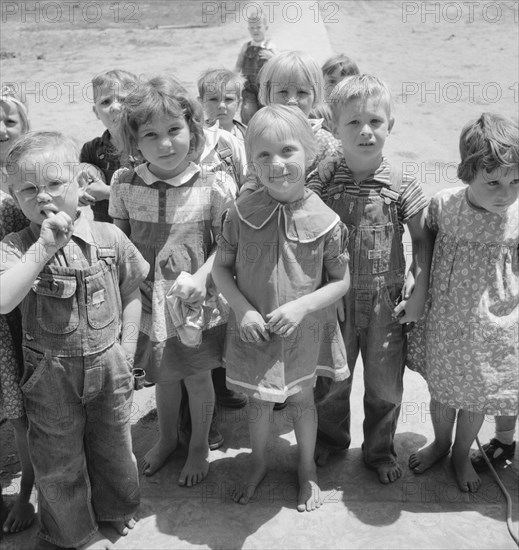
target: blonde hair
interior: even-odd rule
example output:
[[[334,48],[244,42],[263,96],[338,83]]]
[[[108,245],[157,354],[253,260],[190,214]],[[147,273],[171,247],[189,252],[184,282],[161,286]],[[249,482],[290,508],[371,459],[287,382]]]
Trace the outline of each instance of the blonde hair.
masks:
[[[13,86],[7,85],[3,85],[0,90],[0,103],[4,103],[15,107],[18,113],[21,120],[22,126],[22,133],[25,134],[30,130],[30,126],[28,118],[28,110],[27,106]]]
[[[255,142],[261,136],[269,132],[273,132],[277,139],[281,140],[290,137],[300,142],[305,153],[305,168],[311,165],[315,157],[317,150],[317,145],[314,133],[308,120],[301,110],[282,105],[273,105],[264,107],[257,112],[252,118],[247,128],[245,136],[245,149],[248,162],[253,164],[253,155]]]
[[[229,85],[235,88],[238,98],[240,98],[245,81],[243,76],[225,68],[221,68],[217,69],[208,69],[201,74],[197,82],[198,91],[200,100],[204,100],[206,93],[212,93],[219,92],[226,89]]]
[[[100,89],[106,86],[110,88],[114,88],[114,91],[123,90],[127,92],[133,91],[137,86],[139,82],[138,76],[128,71],[117,69],[102,72],[93,77],[92,82],[94,102],[100,91]]]
[[[324,75],[329,75],[333,74],[336,70],[340,70],[340,76],[343,77],[355,75],[360,74],[360,71],[356,62],[347,56],[343,54],[338,54],[326,60],[322,67],[322,71]]]
[[[369,74],[353,75],[346,78],[336,85],[332,91],[328,100],[332,112],[333,118],[336,122],[340,116],[342,110],[348,102],[354,99],[360,99],[365,101],[369,98],[377,98],[386,105],[388,119],[392,120],[392,113],[394,109],[392,96],[388,86],[374,75]]]
[[[469,184],[473,181],[479,171],[484,170],[488,173],[493,171],[500,167],[507,169],[517,167],[519,163],[519,125],[515,122],[498,114],[484,113],[476,120],[471,121],[464,126],[460,135],[459,146],[461,161],[458,166],[457,174],[460,180]]]
[[[259,90],[258,97],[260,103],[264,105],[271,105],[271,93],[274,87],[283,81],[291,84],[302,81],[307,83],[313,90],[314,94],[314,103],[312,107],[321,103],[324,91],[324,80],[322,72],[316,61],[309,55],[304,52],[298,51],[286,51],[273,56],[261,69],[258,75]]]

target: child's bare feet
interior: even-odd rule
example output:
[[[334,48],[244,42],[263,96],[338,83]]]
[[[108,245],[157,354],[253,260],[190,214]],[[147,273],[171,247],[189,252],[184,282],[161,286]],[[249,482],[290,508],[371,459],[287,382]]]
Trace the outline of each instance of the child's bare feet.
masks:
[[[127,536],[130,530],[134,528],[137,522],[136,518],[130,518],[130,519],[118,521],[113,521],[100,523],[99,525],[110,525],[119,535],[123,536]]]
[[[458,483],[460,490],[464,492],[477,492],[481,485],[481,481],[473,467],[469,456],[463,453],[463,456],[458,456],[453,449],[452,457],[451,458],[457,483]]]
[[[114,547],[110,540],[107,539],[101,532],[97,531],[93,537],[92,537],[88,543],[77,548],[77,550],[113,550]]]
[[[417,474],[422,474],[428,469],[448,454],[451,446],[446,447],[437,443],[435,440],[431,444],[410,455],[409,460],[409,467]]]
[[[322,467],[326,466],[330,455],[330,450],[318,442],[316,442],[315,450],[314,455],[315,462],[317,466]]]
[[[35,512],[33,505],[24,499],[21,499],[19,495],[3,523],[2,529],[4,533],[15,533],[27,529],[34,522]]]
[[[144,460],[143,473],[147,476],[152,476],[163,466],[171,454],[177,449],[178,440],[164,441],[159,440],[145,455]]]
[[[208,444],[200,446],[190,446],[187,459],[178,480],[178,485],[190,487],[199,483],[207,476],[209,469],[209,464],[208,459],[209,451]]]
[[[264,478],[267,472],[267,464],[264,460],[252,459],[252,464],[249,471],[249,475],[245,479],[245,481],[237,484],[232,491],[232,497],[235,502],[241,504],[248,504],[251,499],[252,499],[257,488]]]
[[[312,511],[318,508],[322,505],[322,501],[320,489],[318,485],[317,473],[315,467],[308,470],[304,468],[300,468],[298,474],[299,484],[298,503],[297,508],[299,512]]]
[[[379,481],[384,484],[393,483],[402,476],[402,469],[398,463],[385,463],[376,466],[376,470],[379,478]]]

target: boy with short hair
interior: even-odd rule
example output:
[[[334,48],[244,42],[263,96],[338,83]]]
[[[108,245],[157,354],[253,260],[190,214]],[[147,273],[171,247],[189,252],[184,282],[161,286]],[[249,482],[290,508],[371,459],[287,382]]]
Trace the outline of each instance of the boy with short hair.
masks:
[[[29,424],[28,441],[38,489],[40,528],[39,536],[55,546],[81,548],[112,548],[110,541],[99,533],[99,522],[108,522],[123,536],[134,526],[139,500],[139,479],[136,460],[132,452],[130,416],[134,383],[132,369],[141,312],[140,286],[150,267],[131,242],[115,225],[90,221],[77,209],[83,181],[79,176],[79,155],[74,143],[58,132],[33,132],[20,137],[11,149],[6,160],[9,188],[23,213],[31,222],[29,227],[7,236],[0,245],[3,260],[0,267],[0,313],[4,314],[19,305],[22,315],[24,372],[21,384]]]
[[[333,89],[336,85],[347,77],[360,74],[360,72],[356,62],[351,59],[344,54],[338,54],[326,60],[322,66],[322,70],[325,83],[325,97],[328,98]]]
[[[344,300],[344,311],[339,310],[347,353],[349,370],[353,373],[359,351],[363,359],[365,388],[364,401],[364,433],[363,454],[366,464],[376,470],[381,483],[392,483],[402,475],[394,447],[394,438],[402,397],[406,340],[404,324],[418,319],[424,309],[432,249],[430,237],[425,227],[425,209],[427,201],[419,184],[414,178],[390,163],[383,155],[384,143],[394,124],[391,94],[386,85],[372,75],[357,75],[344,80],[335,88],[330,97],[335,136],[341,140],[343,157],[328,166],[332,172],[331,181],[322,181],[317,170],[309,180],[308,187],[316,191],[329,206],[338,213],[352,235],[348,245],[350,255],[351,283],[350,290]],[[353,376],[346,381],[329,384],[325,379],[318,379],[316,398],[318,410],[318,447],[316,461],[318,465],[324,465],[331,450],[346,450],[350,444],[350,396]],[[404,222],[408,225],[413,245],[413,258],[416,283],[412,294],[395,308],[403,293],[405,266],[402,239]]]
[[[113,173],[121,167],[119,155],[114,140],[114,132],[122,101],[134,88],[138,82],[138,77],[130,72],[116,69],[103,72],[95,76],[92,80],[94,107],[93,112],[106,128],[102,136],[96,138],[84,144],[80,153],[80,161],[94,165],[101,171],[102,175],[92,170],[89,170],[90,181],[81,200],[82,205],[90,204],[96,221],[113,222],[108,213],[108,205],[110,193],[110,183]]]
[[[199,95],[199,100],[202,104],[206,118],[206,125],[213,126],[217,121],[220,127],[229,132],[239,139],[243,141],[245,134],[246,126],[235,118],[236,113],[238,112],[241,105],[241,96],[245,81],[244,77],[224,68],[219,69],[210,69],[205,71],[199,78],[197,83]]]
[[[236,73],[241,73],[246,79],[242,94],[243,100],[241,112],[241,119],[245,126],[260,107],[258,96],[259,89],[257,81],[257,77],[259,72],[262,67],[271,57],[277,53],[277,49],[271,40],[267,37],[268,25],[266,13],[248,20],[248,28],[251,39],[242,46],[236,63],[235,70]]]

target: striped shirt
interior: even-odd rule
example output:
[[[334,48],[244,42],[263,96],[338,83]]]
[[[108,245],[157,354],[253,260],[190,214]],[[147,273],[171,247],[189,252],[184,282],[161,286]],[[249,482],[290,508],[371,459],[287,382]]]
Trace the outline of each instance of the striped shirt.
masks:
[[[306,186],[320,196],[325,203],[329,203],[332,198],[338,199],[343,193],[354,196],[367,197],[373,191],[378,192],[383,188],[390,185],[390,179],[391,165],[385,157],[378,169],[366,179],[360,182],[356,181],[344,158],[336,165],[331,158],[324,161],[329,163],[333,173],[328,181],[324,181],[320,178],[318,169],[309,175]],[[426,207],[428,203],[420,184],[414,177],[402,171],[402,181],[397,205],[399,222],[403,224],[407,222]]]

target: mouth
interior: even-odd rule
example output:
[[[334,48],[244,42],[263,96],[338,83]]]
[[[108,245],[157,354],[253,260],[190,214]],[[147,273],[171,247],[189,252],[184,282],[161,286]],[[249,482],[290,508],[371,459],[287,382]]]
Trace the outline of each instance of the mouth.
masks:
[[[365,143],[359,143],[359,147],[371,147],[375,145],[375,144],[371,142],[367,142]]]
[[[9,137],[5,137],[7,138],[0,138],[0,142],[7,142],[9,141]]]

